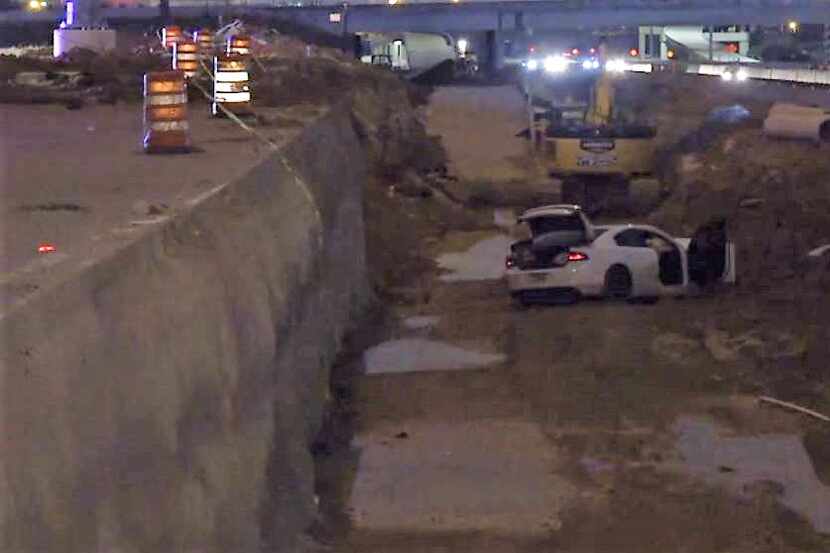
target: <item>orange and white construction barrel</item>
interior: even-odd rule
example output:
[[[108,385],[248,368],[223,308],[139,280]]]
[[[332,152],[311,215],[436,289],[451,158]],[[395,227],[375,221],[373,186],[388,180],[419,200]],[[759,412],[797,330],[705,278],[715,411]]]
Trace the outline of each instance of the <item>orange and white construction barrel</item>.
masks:
[[[180,71],[148,72],[144,78],[144,121],[143,148],[146,153],[177,153],[189,151],[191,145],[187,112],[187,86],[184,73]]]
[[[212,115],[223,115],[220,105],[235,114],[246,114],[251,113],[251,97],[247,58],[244,56],[227,54],[214,57],[214,95],[212,107]]]
[[[211,29],[203,28],[196,31],[193,36],[194,41],[197,43],[200,56],[208,64],[210,63],[216,53],[215,42],[215,34]]]
[[[226,54],[235,54],[245,56],[251,55],[252,51],[252,40],[250,36],[244,35],[235,35],[227,37],[226,50]]]
[[[186,78],[192,78],[198,73],[199,67],[199,56],[197,43],[193,41],[182,40],[173,44],[173,69],[183,72]]]
[[[183,33],[181,27],[174,25],[167,26],[162,29],[162,44],[166,50],[172,50],[174,44],[184,39]]]

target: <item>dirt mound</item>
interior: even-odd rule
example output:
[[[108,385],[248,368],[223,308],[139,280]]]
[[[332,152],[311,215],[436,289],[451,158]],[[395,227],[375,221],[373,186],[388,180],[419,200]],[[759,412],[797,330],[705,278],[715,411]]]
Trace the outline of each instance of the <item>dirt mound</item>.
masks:
[[[94,101],[109,103],[117,101],[138,101],[142,98],[143,76],[146,72],[166,69],[169,62],[162,57],[148,53],[100,55],[85,49],[74,49],[61,59],[46,59],[39,57],[0,56],[0,103],[56,103]],[[38,79],[23,79],[26,73],[43,73],[43,78],[40,83],[30,82]],[[72,78],[59,78],[68,76]]]
[[[766,139],[758,128],[741,128],[721,135],[701,152],[683,154],[673,159],[679,177],[670,196],[652,217],[654,222],[676,232],[689,233],[712,217],[725,217],[729,222],[729,233],[739,246],[739,276],[746,285],[768,285],[778,280],[804,273],[807,253],[817,247],[830,242],[830,155],[810,144]]]
[[[772,356],[763,356],[757,360],[766,387],[792,397],[818,398],[817,383],[830,378],[826,362],[830,349],[830,252],[815,256],[816,249],[830,243],[830,158],[827,147],[794,141],[773,140],[763,136],[761,129],[752,123],[731,128],[704,129],[705,138],[687,149],[678,148],[669,161],[675,177],[671,194],[650,218],[651,222],[678,235],[689,236],[699,226],[716,217],[726,218],[729,237],[737,247],[738,297],[725,301],[723,312],[718,315],[718,326],[733,335],[754,331],[788,332],[801,343],[800,353],[786,356],[786,362]]]

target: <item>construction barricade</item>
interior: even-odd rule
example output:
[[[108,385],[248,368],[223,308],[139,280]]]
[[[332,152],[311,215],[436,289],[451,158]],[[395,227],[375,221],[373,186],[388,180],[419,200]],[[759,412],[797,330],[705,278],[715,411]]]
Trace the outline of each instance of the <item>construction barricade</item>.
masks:
[[[235,114],[240,115],[251,114],[251,95],[249,83],[248,62],[245,56],[224,54],[214,57],[214,93],[212,111],[214,116],[223,115],[222,107]]]
[[[244,35],[234,35],[227,38],[226,49],[226,54],[234,54],[244,56],[250,56],[252,53],[251,44],[252,46],[252,40],[250,36]]]
[[[187,85],[183,72],[176,71],[146,73],[144,79],[144,105],[143,148],[146,153],[181,153],[190,151],[191,144],[187,114]]]
[[[162,44],[166,50],[170,51],[176,43],[184,39],[183,33],[181,27],[174,25],[167,26],[162,29]]]
[[[199,67],[199,56],[197,42],[182,40],[173,44],[173,69],[183,72],[186,78],[191,79],[198,73]]]
[[[200,59],[204,64],[207,69],[212,63],[213,57],[216,55],[215,34],[212,30],[205,28],[197,30],[194,34],[193,38],[197,45]]]

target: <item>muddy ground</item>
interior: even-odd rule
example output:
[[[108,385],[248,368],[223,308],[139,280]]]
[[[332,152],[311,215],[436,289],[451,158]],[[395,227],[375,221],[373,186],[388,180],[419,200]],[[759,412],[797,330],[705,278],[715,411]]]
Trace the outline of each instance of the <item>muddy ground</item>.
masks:
[[[368,189],[369,244],[376,271],[389,271],[377,286],[384,301],[371,321],[352,338],[334,373],[335,411],[318,449],[318,485],[324,516],[314,534],[327,550],[350,552],[434,552],[465,551],[522,552],[830,552],[830,427],[827,423],[758,403],[758,395],[770,395],[830,413],[827,375],[806,362],[822,350],[816,328],[824,328],[824,315],[817,308],[803,321],[804,304],[759,283],[770,279],[753,277],[762,256],[744,254],[743,280],[733,289],[722,288],[702,297],[663,300],[652,306],[587,300],[575,306],[514,309],[499,277],[507,234],[504,212],[472,202],[460,207],[440,196],[416,199],[395,194],[380,180]],[[705,215],[704,208],[678,199],[688,180],[679,178],[654,219],[676,229]],[[668,167],[681,162],[680,138],[699,131],[709,111],[721,104],[699,101],[699,110],[684,113],[684,129],[661,144]],[[722,154],[723,140],[759,140],[751,124],[720,130],[716,138],[698,142],[696,153],[704,162]],[[433,95],[430,132],[441,128],[434,115],[455,112],[452,103],[466,96],[462,88]],[[825,294],[818,268],[794,264],[802,290],[813,298]],[[467,163],[463,131],[442,133],[450,156],[461,151],[458,167]],[[490,201],[514,210],[528,198],[514,196],[504,181]],[[803,203],[827,199],[819,184],[789,189]],[[734,227],[739,249],[755,247],[748,226],[734,213],[738,221]],[[795,157],[810,155],[812,145],[765,146]],[[502,128],[517,106],[508,104],[493,125]],[[492,89],[489,107],[496,109],[505,91]],[[830,175],[818,162],[815,183],[825,183]],[[458,188],[481,181],[461,177],[453,185]],[[502,156],[505,172],[516,170],[509,156]],[[443,128],[465,123],[453,115]],[[487,89],[470,91],[482,103]],[[725,186],[744,186],[734,175]],[[679,220],[663,215],[681,211]],[[777,206],[774,193],[764,199]],[[814,223],[828,231],[823,218]]]

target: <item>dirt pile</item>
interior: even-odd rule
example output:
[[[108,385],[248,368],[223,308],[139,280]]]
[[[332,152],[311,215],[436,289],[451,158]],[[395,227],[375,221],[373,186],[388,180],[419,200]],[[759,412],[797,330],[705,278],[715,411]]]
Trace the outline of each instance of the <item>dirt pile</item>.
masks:
[[[677,232],[689,233],[712,217],[725,217],[729,222],[730,233],[740,246],[739,275],[745,285],[763,286],[804,273],[808,265],[808,252],[830,241],[830,159],[823,150],[809,144],[766,139],[759,128],[742,128],[724,134],[701,152],[682,154],[675,159],[679,177],[670,196],[652,217],[655,222]]]
[[[139,101],[142,96],[143,76],[146,72],[166,69],[169,61],[153,53],[100,55],[85,49],[75,49],[61,59],[55,60],[29,56],[0,56],[0,103],[63,103],[70,107],[77,107],[85,102],[113,103],[117,101]]]
[[[702,129],[706,136],[693,147],[675,152],[670,161],[675,177],[671,194],[650,218],[653,223],[678,235],[688,236],[700,225],[716,217],[727,219],[729,237],[737,246],[738,300],[725,302],[723,310],[717,314],[718,326],[734,337],[753,331],[760,332],[759,340],[766,342],[783,333],[787,338],[767,354],[756,356],[759,365],[769,377],[772,372],[790,393],[794,386],[817,395],[816,384],[830,377],[826,363],[830,350],[830,331],[830,254],[816,255],[816,249],[830,243],[830,159],[826,148],[803,142],[775,140],[764,137],[758,125],[751,121],[732,128]],[[793,382],[792,377],[802,378],[800,383]]]

